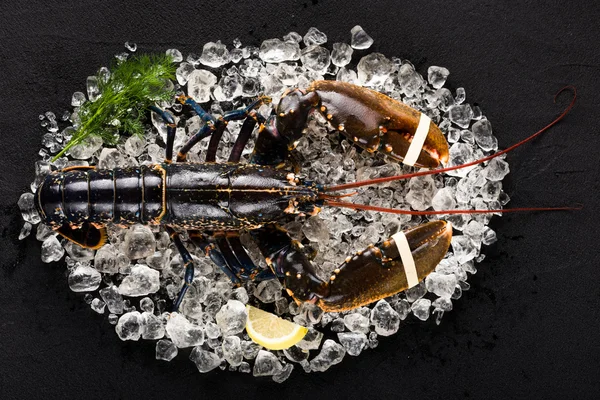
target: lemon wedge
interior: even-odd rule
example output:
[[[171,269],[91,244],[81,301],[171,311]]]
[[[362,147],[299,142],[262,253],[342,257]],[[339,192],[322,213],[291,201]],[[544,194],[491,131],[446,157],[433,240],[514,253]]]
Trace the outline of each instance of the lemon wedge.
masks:
[[[289,348],[302,340],[308,331],[307,328],[278,317],[275,315],[252,306],[246,305],[248,316],[246,326],[246,330],[251,339],[255,342],[270,350],[281,350]]]

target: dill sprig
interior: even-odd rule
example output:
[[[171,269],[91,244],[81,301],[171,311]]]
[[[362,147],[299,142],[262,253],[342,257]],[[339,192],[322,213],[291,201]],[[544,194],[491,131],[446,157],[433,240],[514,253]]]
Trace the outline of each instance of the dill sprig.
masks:
[[[169,55],[141,55],[129,59],[115,65],[108,80],[98,75],[98,84],[101,95],[95,102],[88,101],[81,105],[78,114],[79,124],[71,139],[66,145],[53,159],[53,162],[72,147],[82,142],[91,135],[100,136],[105,143],[114,144],[118,138],[116,131],[133,135],[140,135],[144,133],[144,123],[148,107],[157,102],[170,100],[175,95],[172,86],[168,84],[168,80],[174,79],[176,67]]]

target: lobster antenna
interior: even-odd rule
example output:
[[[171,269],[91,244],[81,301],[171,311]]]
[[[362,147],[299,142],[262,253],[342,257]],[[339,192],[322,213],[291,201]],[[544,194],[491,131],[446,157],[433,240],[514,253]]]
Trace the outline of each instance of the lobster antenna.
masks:
[[[328,206],[348,208],[356,210],[362,210],[407,215],[418,215],[422,216],[431,215],[443,215],[466,214],[481,214],[504,213],[520,212],[541,211],[558,211],[581,210],[583,206],[579,205],[574,207],[541,207],[537,208],[533,207],[521,208],[499,209],[489,210],[482,209],[468,210],[459,209],[455,210],[427,211],[417,211],[400,209],[396,209],[360,204],[350,203],[345,201],[331,200],[328,195],[324,194],[319,197],[326,201],[323,203]]]
[[[467,163],[456,166],[442,168],[423,171],[407,174],[378,178],[338,185],[323,187],[322,192],[338,191],[388,182],[407,179],[415,177],[428,175],[451,171],[468,167],[482,163],[507,153],[524,144],[532,140],[546,131],[565,117],[574,106],[577,96],[577,92],[574,86],[570,85],[562,88],[554,97],[554,103],[561,93],[566,90],[571,90],[573,93],[573,97],[570,103],[559,116],[547,125],[535,133],[528,137],[511,146],[506,149],[480,159]]]

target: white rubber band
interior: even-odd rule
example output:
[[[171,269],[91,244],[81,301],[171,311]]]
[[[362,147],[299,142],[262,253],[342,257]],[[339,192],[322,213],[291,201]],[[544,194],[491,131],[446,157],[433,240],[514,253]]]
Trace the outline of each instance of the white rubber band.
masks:
[[[425,140],[429,131],[431,119],[426,115],[421,112],[418,126],[415,132],[413,139],[405,156],[403,162],[404,164],[412,166],[416,163],[422,149]]]
[[[419,280],[413,256],[406,237],[404,233],[401,231],[395,234],[391,237],[394,241],[398,249],[403,264],[406,277],[409,288],[416,286],[419,282]]]

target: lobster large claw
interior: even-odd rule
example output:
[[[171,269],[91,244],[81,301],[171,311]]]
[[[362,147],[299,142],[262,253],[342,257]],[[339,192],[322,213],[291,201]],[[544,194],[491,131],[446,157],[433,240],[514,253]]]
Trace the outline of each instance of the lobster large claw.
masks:
[[[316,93],[320,100],[320,110],[330,123],[357,145],[371,152],[379,151],[406,164],[419,167],[434,168],[439,166],[440,162],[447,163],[449,155],[448,143],[439,128],[424,114],[377,91],[339,81],[315,81],[307,88],[307,93]]]
[[[444,257],[449,247],[452,235],[451,224],[445,221],[439,220],[426,223],[403,232],[414,262],[413,268],[407,265],[406,255],[401,256],[403,244],[399,243],[401,238],[395,235],[391,238],[376,246],[370,246],[364,251],[350,258],[335,271],[328,283],[328,294],[317,299],[317,305],[325,311],[334,312],[347,310],[362,306],[403,291],[426,278],[435,268]]]

